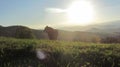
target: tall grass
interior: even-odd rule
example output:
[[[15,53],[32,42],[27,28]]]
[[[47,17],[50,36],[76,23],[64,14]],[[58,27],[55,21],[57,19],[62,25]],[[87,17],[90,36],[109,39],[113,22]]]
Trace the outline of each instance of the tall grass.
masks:
[[[120,67],[120,44],[105,44],[91,43],[77,42],[73,42],[57,41],[43,40],[21,39],[7,38],[1,37],[0,40],[0,67]],[[37,51],[42,51],[46,57],[43,59],[39,59],[37,56]]]

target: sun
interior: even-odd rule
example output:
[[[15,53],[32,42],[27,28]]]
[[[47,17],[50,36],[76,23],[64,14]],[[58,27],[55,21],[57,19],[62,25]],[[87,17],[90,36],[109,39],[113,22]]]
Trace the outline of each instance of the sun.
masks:
[[[69,23],[73,24],[74,25],[82,25],[83,26],[91,24],[94,20],[95,19],[94,15],[95,17],[95,13],[93,7],[93,6],[90,2],[86,1],[75,1],[77,2],[73,2],[67,9],[66,12],[68,17]]]

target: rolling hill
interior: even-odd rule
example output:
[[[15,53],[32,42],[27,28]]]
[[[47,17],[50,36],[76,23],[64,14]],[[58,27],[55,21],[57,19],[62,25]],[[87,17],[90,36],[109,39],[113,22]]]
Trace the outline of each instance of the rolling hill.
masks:
[[[41,30],[30,29],[30,28],[23,26],[10,26],[6,27],[0,26],[0,36],[7,37],[16,37],[16,32],[19,32],[19,30],[23,30],[21,31],[26,30],[23,32],[24,34],[28,31],[30,31],[26,36],[31,33],[32,34],[36,37],[34,38],[41,39],[48,39],[48,37],[46,33]],[[20,35],[23,36],[23,34]]]
[[[75,41],[90,42],[101,42],[101,39],[108,37],[116,37],[120,35],[120,33],[119,28],[120,28],[118,24],[120,24],[119,22],[112,22],[110,23],[111,22],[97,25],[92,25],[84,27],[74,26],[75,27],[70,27],[70,29],[80,29],[77,31],[67,31],[59,29],[57,29],[58,33],[58,37],[57,40],[70,41]],[[10,26],[6,27],[0,26],[0,36],[9,37],[15,37],[16,39],[16,31],[18,31],[18,27],[21,31],[21,29],[25,31],[22,33],[28,32],[28,33],[24,35],[27,36],[28,34],[31,35],[31,34],[35,36],[36,39],[49,39],[48,34],[42,30],[37,29],[33,29],[23,26]],[[23,36],[23,34],[18,34],[21,36]],[[68,28],[63,28],[66,29]]]

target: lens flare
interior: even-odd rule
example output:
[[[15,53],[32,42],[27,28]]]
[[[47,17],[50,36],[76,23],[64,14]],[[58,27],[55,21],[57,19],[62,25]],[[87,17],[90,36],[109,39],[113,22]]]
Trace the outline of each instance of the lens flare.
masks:
[[[37,56],[40,60],[44,60],[46,57],[45,53],[41,50],[37,50],[36,52]]]

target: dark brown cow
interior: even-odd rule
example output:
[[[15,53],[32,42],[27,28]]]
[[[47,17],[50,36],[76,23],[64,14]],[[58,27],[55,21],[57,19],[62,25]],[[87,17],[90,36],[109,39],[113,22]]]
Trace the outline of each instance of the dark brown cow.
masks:
[[[58,35],[58,31],[50,27],[46,26],[44,30],[44,33],[45,31],[48,35],[50,40],[57,40]]]

